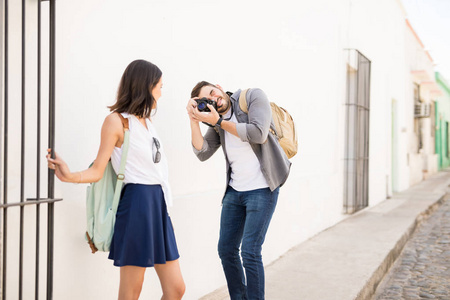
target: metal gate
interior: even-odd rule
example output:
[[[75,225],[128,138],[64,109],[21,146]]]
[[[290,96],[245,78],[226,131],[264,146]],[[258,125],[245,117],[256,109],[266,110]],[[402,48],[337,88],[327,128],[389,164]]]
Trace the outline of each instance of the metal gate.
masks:
[[[44,145],[46,141],[49,148],[54,148],[55,116],[55,0],[45,1],[35,0],[19,1],[3,0],[1,6],[1,32],[2,70],[1,77],[2,98],[1,115],[2,121],[1,142],[1,178],[3,182],[0,206],[1,262],[1,299],[31,299],[29,295],[34,295],[35,300],[45,294],[47,299],[52,299],[53,293],[54,203],[63,199],[54,199],[54,171],[46,169]],[[34,275],[34,284],[28,280],[24,283],[24,275],[28,277]],[[46,272],[41,268],[41,260],[45,260]],[[35,254],[33,258],[24,255],[24,251]],[[48,116],[48,121],[44,121],[42,116]],[[47,219],[41,218],[43,214]]]
[[[347,49],[347,84],[346,107],[346,128],[345,155],[344,159],[345,163],[344,185],[344,213],[353,213],[363,208],[368,206],[368,186],[369,164],[369,131],[370,109],[370,74],[371,62],[357,50],[353,49]]]

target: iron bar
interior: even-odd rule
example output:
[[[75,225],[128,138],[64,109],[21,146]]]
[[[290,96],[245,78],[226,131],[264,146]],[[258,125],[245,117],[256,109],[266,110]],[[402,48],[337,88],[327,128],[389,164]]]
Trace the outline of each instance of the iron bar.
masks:
[[[54,152],[54,137],[55,105],[54,101],[55,97],[55,85],[54,87],[55,79],[55,15],[55,0],[50,0],[50,30],[49,61],[49,130],[48,135],[49,141],[49,148],[51,148],[51,157],[54,158],[55,157]],[[54,189],[54,171],[50,169],[48,171],[48,197],[53,199]]]
[[[41,1],[37,1],[37,137],[36,180],[36,199],[40,199],[40,164],[41,154],[40,150],[41,144],[41,76]],[[40,250],[40,203],[38,202],[36,206],[36,246],[35,263],[36,261],[35,270],[35,300],[39,300],[39,288]]]
[[[352,160],[357,161],[362,159],[364,160],[370,158],[368,157],[357,157],[353,158],[344,158],[344,160],[350,161]]]
[[[8,105],[8,95],[9,91],[8,86],[8,75],[9,69],[8,58],[8,42],[9,38],[8,31],[9,33],[8,20],[8,10],[9,6],[8,0],[5,0],[4,3],[4,114],[3,118],[4,128],[4,151],[3,174],[3,204],[6,205],[8,197],[8,175],[7,177],[8,169]],[[6,299],[6,295],[7,287],[6,283],[7,263],[7,209],[3,209],[3,236],[2,279],[2,299]]]
[[[56,22],[55,13],[56,13],[55,6],[55,0],[50,0],[50,44],[49,48],[50,55],[49,62],[50,60],[49,81],[49,145],[52,150],[52,157],[54,157],[55,133],[55,20]],[[48,208],[47,245],[48,243],[47,252],[47,300],[53,299],[53,260],[54,238],[54,203],[49,203]],[[54,171],[49,168],[48,191],[48,198],[54,198]]]
[[[352,156],[357,157],[358,155],[358,147],[359,131],[360,115],[358,111],[357,112],[357,107],[353,107],[354,113],[355,115],[353,127],[354,128],[353,143],[353,151]],[[353,189],[352,204],[351,202],[352,208],[352,213],[358,209],[357,206],[358,193],[359,193],[360,189],[359,187],[360,183],[358,174],[359,160],[354,164],[354,172],[355,176],[354,181],[355,188]],[[358,90],[359,84],[359,76],[360,72],[359,65],[360,57],[361,56],[357,55],[358,60],[357,64],[358,68],[356,76],[355,93],[355,103],[358,104],[359,100]]]
[[[24,202],[20,202],[4,204],[0,204],[0,209],[6,209],[12,207],[22,207],[39,204],[52,203],[64,200],[61,198],[51,199],[45,198],[47,199],[40,199],[38,200],[34,199]]]
[[[368,68],[367,73],[367,85],[366,92],[367,106],[370,107],[370,92],[371,72],[371,62],[364,56],[368,63],[367,68]],[[367,133],[367,142],[366,147],[367,151],[365,154],[365,156],[369,157],[370,141],[369,137],[370,131],[370,113],[367,113],[367,123],[366,127]],[[368,206],[369,192],[369,187],[368,174],[367,174],[366,179],[367,193],[366,197],[367,201],[366,202],[366,206]],[[369,172],[369,159],[367,159],[366,164],[367,169],[367,173]]]
[[[21,71],[22,75],[21,90],[21,154],[21,164],[20,187],[20,201],[24,203],[24,187],[25,165],[25,110],[26,106],[25,99],[25,87],[26,79],[25,75],[26,69],[25,61],[26,43],[26,19],[26,11],[25,0],[22,0],[22,52]],[[19,262],[19,286],[18,284],[19,292],[18,300],[22,300],[23,296],[23,260],[24,238],[24,208],[22,205],[20,208],[20,219]]]
[[[345,137],[345,143],[344,160],[347,156],[348,158],[349,146],[349,132],[350,128],[349,124],[350,106],[347,105],[346,108]],[[348,203],[348,170],[349,166],[348,162],[344,164],[344,173],[345,171],[344,178],[344,207],[345,213],[347,213]],[[347,93],[346,94],[346,104],[348,103],[350,95],[350,84],[349,67],[347,67],[346,86]],[[349,61],[350,52],[348,50],[347,55],[347,61]]]
[[[30,199],[25,202],[23,202],[9,203],[4,205],[0,205],[0,209],[4,209],[6,208],[22,206],[22,207],[39,204],[53,203],[56,202],[64,200],[61,198],[51,198],[53,199],[46,198],[40,199],[36,199],[32,198],[34,199]]]
[[[361,109],[369,110],[369,107],[368,107],[364,105],[353,103],[347,103],[344,105],[349,106],[354,106],[358,108],[363,108]]]
[[[359,159],[357,165],[357,172],[360,171],[357,175],[356,182],[356,186],[355,197],[353,200],[353,206],[355,209],[355,211],[359,210],[362,206],[364,190],[363,180],[364,178],[364,162]],[[364,133],[362,132],[364,124],[362,124],[364,120],[361,115],[360,111],[357,110],[357,106],[355,108],[357,116],[357,120],[355,125],[357,129],[357,135],[355,135],[355,155],[359,156],[362,149],[360,150],[361,140],[365,138]],[[362,56],[358,55],[358,63],[357,61],[358,68],[356,90],[356,103],[359,105],[363,105],[363,99],[360,95],[360,90],[362,79],[361,61],[361,57]]]

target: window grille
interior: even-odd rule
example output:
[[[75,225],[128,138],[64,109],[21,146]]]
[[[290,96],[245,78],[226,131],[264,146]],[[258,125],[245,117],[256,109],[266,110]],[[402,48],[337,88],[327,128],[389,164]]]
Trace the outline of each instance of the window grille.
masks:
[[[42,283],[46,288],[46,299],[53,299],[53,258],[54,236],[54,203],[61,200],[54,198],[54,170],[48,170],[47,188],[47,196],[43,197],[41,177],[47,170],[41,170],[40,165],[46,154],[41,151],[43,138],[41,132],[44,124],[48,130],[48,147],[54,149],[55,117],[55,0],[45,1],[18,1],[4,0],[0,6],[2,18],[0,26],[3,61],[1,77],[1,84],[3,88],[1,111],[1,119],[3,131],[1,134],[2,158],[0,171],[3,179],[3,189],[0,203],[1,245],[0,249],[1,269],[0,294],[2,299],[20,299],[27,298],[24,294],[24,272],[34,274],[35,278],[34,285],[26,285],[28,295],[34,293],[35,299],[39,299],[40,277],[40,256],[41,230],[46,230],[46,263],[47,275],[46,280]],[[25,222],[30,220],[25,219],[25,212],[34,208],[36,213],[35,222],[35,240],[31,241],[25,238]],[[15,39],[10,37],[10,32],[20,32],[21,29],[21,61],[17,63],[9,52]],[[41,93],[42,81],[49,85],[48,96],[48,123],[42,122],[41,115],[43,109],[41,101]],[[26,126],[31,114],[37,121],[33,130],[36,130],[36,145],[26,145]],[[37,27],[36,34],[37,46],[33,50],[27,43],[27,28]],[[20,182],[20,198],[12,197],[8,194],[10,181],[15,182]],[[34,265],[24,265],[24,248],[35,250]],[[17,222],[19,230],[18,236],[14,236],[10,223],[17,221],[13,218],[8,219],[8,215],[16,212],[18,209],[20,218]],[[41,59],[43,55],[43,51],[48,58],[48,78],[42,78]],[[42,33],[41,24],[48,25],[50,31],[43,34],[48,35],[49,44],[45,48],[41,46]],[[11,157],[15,154],[8,151],[11,146],[20,143],[20,161],[13,161]],[[47,228],[41,229],[41,210],[42,205],[47,205]],[[12,105],[16,105],[15,95],[20,95],[20,118],[12,112]],[[31,97],[26,91],[26,85],[32,84],[36,87],[35,97]],[[25,175],[33,171],[35,166],[36,173],[36,183],[25,179]],[[7,255],[11,248],[19,253],[17,262]],[[10,128],[21,128],[20,137],[10,135]],[[30,158],[30,149],[35,149],[36,158],[34,162],[29,160],[25,161],[25,157]],[[48,10],[49,20],[41,20],[41,14],[42,9]],[[17,280],[18,290],[9,289],[9,281]],[[16,87],[12,82],[20,81],[20,89],[9,91],[10,87]],[[34,62],[27,61],[28,53],[34,50]],[[25,186],[35,188],[35,193],[27,194]],[[10,164],[13,170],[20,167],[20,173],[17,179],[16,173],[9,170]],[[18,268],[18,277],[10,276],[14,268]],[[36,111],[29,108],[31,101],[35,101]],[[36,77],[36,82],[31,82],[28,78]],[[37,71],[36,75],[30,73],[35,67]],[[31,24],[29,20],[37,20],[37,24]],[[12,76],[16,74],[21,74],[21,79]],[[21,20],[12,19],[16,16],[21,16]],[[31,16],[31,12],[36,12],[37,16]],[[12,28],[19,25],[20,29]],[[38,9],[29,9],[33,6]]]
[[[347,49],[347,78],[346,109],[346,124],[344,168],[344,213],[351,214],[367,206],[368,202],[369,147],[370,96],[370,79],[371,61],[355,49]]]
[[[419,153],[421,148],[423,148],[422,133],[422,119],[421,119],[423,116],[427,116],[429,113],[429,107],[428,107],[421,101],[420,96],[420,87],[418,84],[414,83],[414,102],[413,100],[414,106],[414,131],[416,138],[417,143],[415,144],[417,145],[416,149],[416,153]]]

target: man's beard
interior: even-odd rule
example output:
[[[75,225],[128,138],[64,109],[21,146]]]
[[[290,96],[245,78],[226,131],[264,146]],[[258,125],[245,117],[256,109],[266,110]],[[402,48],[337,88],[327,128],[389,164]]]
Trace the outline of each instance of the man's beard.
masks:
[[[226,97],[222,98],[222,106],[221,106],[217,108],[217,112],[221,114],[227,111],[229,107],[231,104],[231,102],[229,98],[224,98]]]

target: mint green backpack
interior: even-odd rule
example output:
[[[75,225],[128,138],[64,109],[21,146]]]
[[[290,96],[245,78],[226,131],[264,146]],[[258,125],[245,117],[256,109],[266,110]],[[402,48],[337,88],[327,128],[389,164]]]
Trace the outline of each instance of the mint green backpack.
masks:
[[[124,128],[124,140],[122,149],[121,162],[119,174],[116,174],[112,166],[111,161],[108,162],[102,178],[97,182],[92,183],[87,188],[86,206],[87,224],[86,238],[90,246],[93,253],[100,251],[109,251],[113,234],[116,215],[121,193],[124,178],[124,174],[128,151],[129,141],[129,131],[128,120],[120,114]]]

